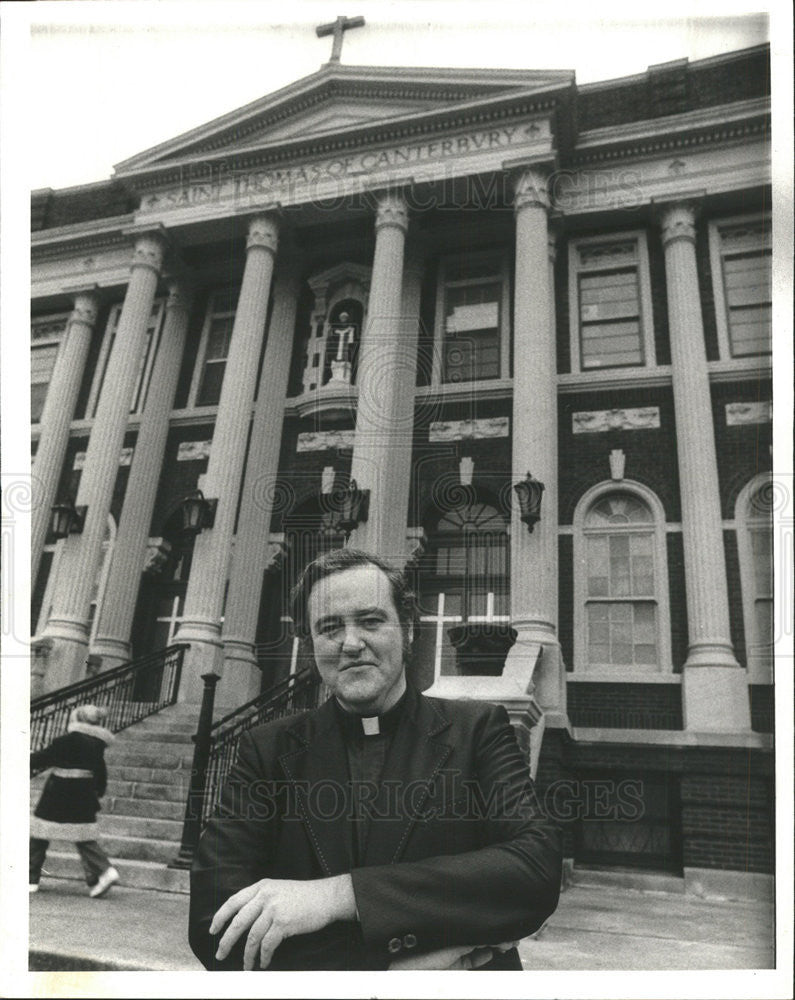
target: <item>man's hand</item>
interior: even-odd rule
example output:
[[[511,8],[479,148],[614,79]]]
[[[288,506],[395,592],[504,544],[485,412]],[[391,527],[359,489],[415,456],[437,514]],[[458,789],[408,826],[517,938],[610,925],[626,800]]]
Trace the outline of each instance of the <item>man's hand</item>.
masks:
[[[403,957],[393,960],[388,967],[390,971],[426,970],[470,971],[481,967],[491,961],[495,954],[505,952],[516,946],[517,942],[506,942],[498,945],[482,946],[455,946],[421,954]]]
[[[215,913],[209,931],[212,936],[226,927],[216,952],[216,959],[222,962],[242,935],[248,931],[244,953],[244,969],[248,971],[256,967],[267,968],[277,947],[285,938],[319,930],[336,920],[353,920],[356,916],[355,900],[350,874],[330,878],[304,881],[264,879],[237,892]]]

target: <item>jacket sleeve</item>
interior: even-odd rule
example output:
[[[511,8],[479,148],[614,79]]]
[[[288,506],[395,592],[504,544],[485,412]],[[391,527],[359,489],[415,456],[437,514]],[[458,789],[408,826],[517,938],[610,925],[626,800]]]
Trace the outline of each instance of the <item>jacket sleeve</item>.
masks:
[[[68,736],[59,736],[51,744],[37,751],[31,752],[30,757],[30,773],[38,772],[57,765],[65,741],[68,740]]]
[[[201,836],[191,870],[190,889],[189,942],[195,955],[208,970],[243,970],[244,935],[223,962],[216,961],[214,956],[221,934],[210,938],[209,929],[213,915],[223,903],[238,891],[267,876],[273,838],[276,803],[269,791],[269,775],[263,763],[263,758],[250,734],[246,732],[241,738],[237,760],[224,787],[220,804]]]
[[[478,730],[476,751],[477,779],[467,803],[470,822],[484,821],[485,845],[479,849],[413,861],[354,869],[352,879],[365,945],[384,961],[395,956],[392,952],[409,937],[417,954],[453,945],[493,944],[520,939],[536,931],[556,908],[560,890],[562,854],[559,828],[544,815],[504,707],[494,707]]]

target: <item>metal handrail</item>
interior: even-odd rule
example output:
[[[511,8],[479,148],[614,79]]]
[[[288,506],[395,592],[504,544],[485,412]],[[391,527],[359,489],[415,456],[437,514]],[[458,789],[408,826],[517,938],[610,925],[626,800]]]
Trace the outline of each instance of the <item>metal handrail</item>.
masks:
[[[30,742],[31,752],[47,746],[57,737],[66,733],[71,712],[80,705],[93,704],[106,707],[108,714],[104,726],[112,732],[118,732],[176,702],[178,693],[186,644],[175,644],[157,652],[40,696],[31,701],[30,730]]]
[[[243,733],[260,724],[316,707],[321,693],[321,687],[317,673],[314,669],[308,668],[289,677],[247,704],[216,723],[210,742],[210,750],[201,816],[202,826],[206,823],[220,799],[222,788],[236,760],[239,743]],[[241,708],[249,708],[248,712],[244,714]]]
[[[240,739],[243,733],[257,725],[316,706],[325,689],[314,670],[306,669],[289,677],[233,711],[215,723],[211,724],[216,684],[219,676],[211,673],[203,675],[204,687],[198,728],[194,740],[194,754],[191,775],[191,784],[185,813],[180,850],[170,866],[177,868],[190,868],[202,829],[218,804],[224,784],[236,760]]]

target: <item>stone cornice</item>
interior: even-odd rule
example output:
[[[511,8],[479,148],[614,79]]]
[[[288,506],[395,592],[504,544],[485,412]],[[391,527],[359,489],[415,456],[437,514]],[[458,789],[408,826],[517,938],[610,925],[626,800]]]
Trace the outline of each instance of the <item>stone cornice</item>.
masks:
[[[770,128],[770,101],[766,98],[726,105],[595,130],[580,134],[572,155],[572,165],[576,166],[622,158],[651,155],[685,149],[695,146],[702,148],[706,145],[768,135]]]
[[[72,252],[105,249],[118,246],[132,246],[132,241],[125,232],[135,221],[133,215],[128,214],[121,216],[96,220],[33,232],[31,236],[31,251],[33,259],[43,259],[52,254],[63,255]]]
[[[298,163],[363,147],[370,148],[411,138],[415,139],[473,126],[482,128],[531,114],[552,114],[570,88],[566,86],[539,92],[522,91],[407,115],[337,128],[331,133],[284,139],[238,148],[224,147],[214,152],[194,153],[169,161],[146,165],[115,176],[138,191],[185,180],[185,171],[193,167],[198,169],[194,180],[200,181],[216,161],[228,172],[284,163]]]

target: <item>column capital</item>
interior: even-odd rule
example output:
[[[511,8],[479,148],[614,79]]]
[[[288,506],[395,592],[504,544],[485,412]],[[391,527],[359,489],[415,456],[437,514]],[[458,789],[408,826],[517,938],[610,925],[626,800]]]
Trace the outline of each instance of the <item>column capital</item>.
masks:
[[[698,212],[698,202],[691,200],[681,202],[671,203],[659,206],[659,222],[662,233],[662,243],[665,248],[677,240],[683,240],[695,244],[696,235],[695,230],[695,223]]]
[[[249,222],[246,247],[248,251],[257,247],[263,249],[275,256],[278,247],[279,229],[278,221],[275,215],[270,213],[253,217]]]
[[[144,267],[155,272],[159,276],[164,260],[166,244],[165,233],[160,229],[151,229],[137,234],[136,233],[131,268]]]
[[[379,198],[377,206],[375,228],[376,232],[385,227],[395,227],[405,233],[408,228],[408,210],[404,198],[399,193],[388,193]]]
[[[529,207],[540,207],[546,210],[550,209],[550,200],[547,188],[547,177],[538,170],[528,169],[519,175],[514,182],[514,207],[516,214]]]
[[[194,283],[192,279],[183,275],[170,277],[167,281],[168,296],[166,302],[166,310],[185,309],[189,309],[191,304],[194,291]]]
[[[73,298],[74,306],[69,318],[69,323],[78,322],[93,327],[97,319],[100,302],[100,296],[97,290],[87,289],[75,293]]]

